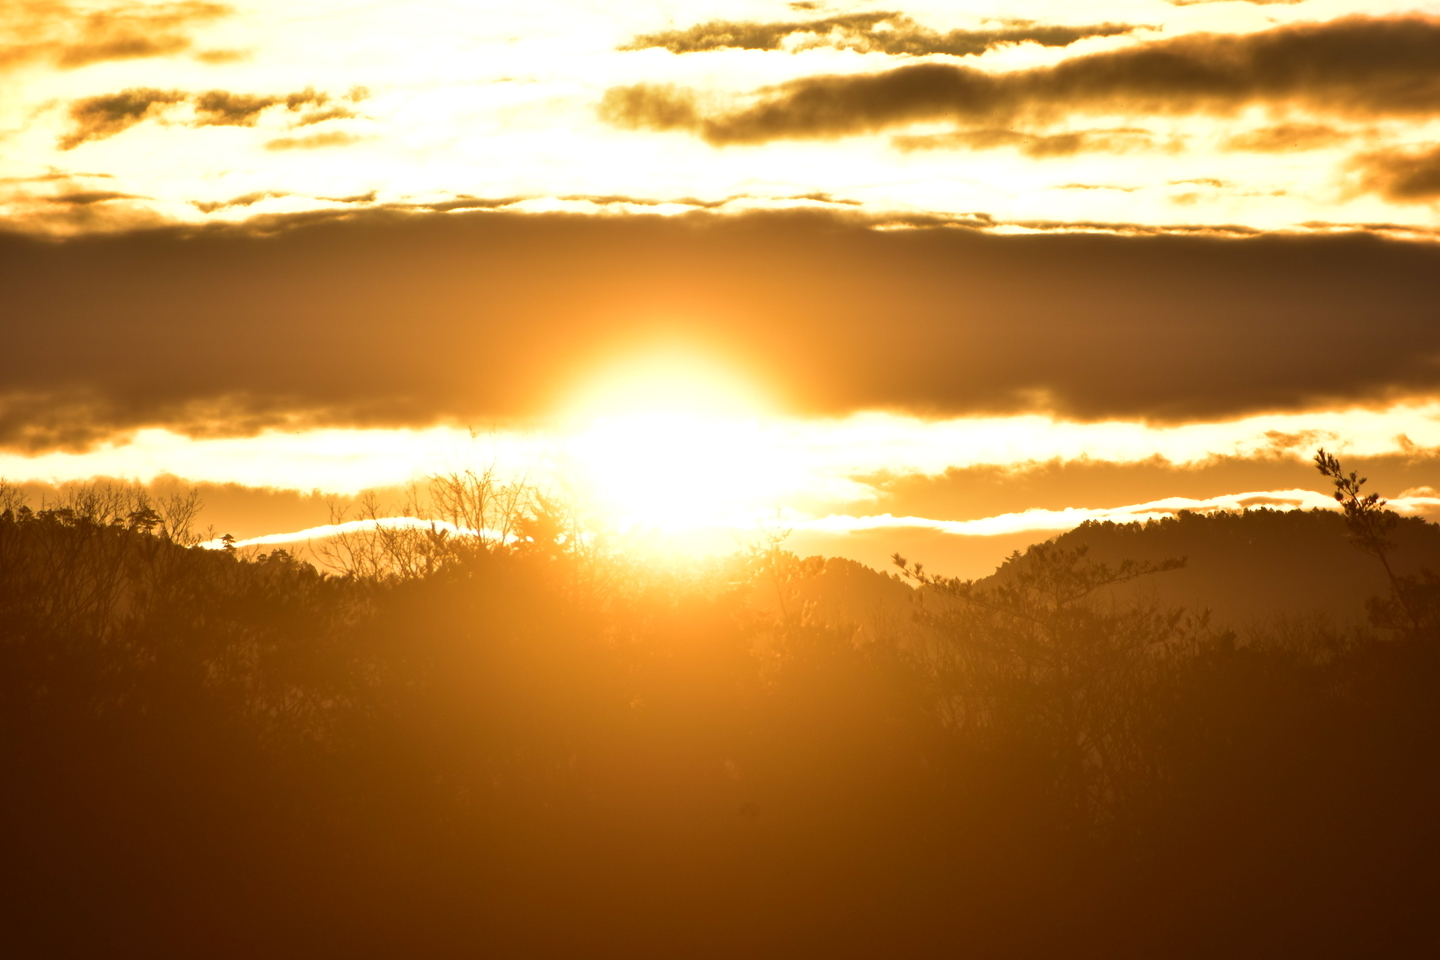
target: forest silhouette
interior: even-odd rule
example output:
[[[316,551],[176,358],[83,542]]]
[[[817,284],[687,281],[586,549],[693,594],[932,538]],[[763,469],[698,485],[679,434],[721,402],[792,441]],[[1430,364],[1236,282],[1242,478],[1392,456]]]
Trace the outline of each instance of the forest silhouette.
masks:
[[[1335,490],[1340,512],[1186,515],[1142,525],[1091,524],[1010,558],[991,578],[957,581],[898,557],[898,575],[788,552],[778,535],[712,564],[667,567],[603,550],[555,503],[474,472],[432,478],[426,502],[433,529],[364,529],[328,541],[312,564],[287,553],[200,548],[197,498],[100,483],[35,506],[0,484],[0,668],[8,955],[20,957],[733,957],[1431,956],[1440,945],[1433,909],[1440,886],[1440,582],[1422,561],[1440,554],[1434,525],[1398,517],[1323,450],[1316,464]],[[1224,617],[1175,597],[1244,586],[1253,593]],[[1349,590],[1371,598],[1361,619],[1347,620],[1310,601]]]

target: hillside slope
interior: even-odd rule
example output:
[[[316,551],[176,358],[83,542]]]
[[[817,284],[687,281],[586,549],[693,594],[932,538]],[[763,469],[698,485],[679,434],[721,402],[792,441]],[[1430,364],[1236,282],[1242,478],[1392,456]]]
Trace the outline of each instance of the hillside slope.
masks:
[[[1113,564],[1128,560],[1157,562],[1172,558],[1185,558],[1185,567],[1137,579],[1115,591],[1118,599],[1144,598],[1198,612],[1210,610],[1213,625],[1242,631],[1278,617],[1319,617],[1339,625],[1365,623],[1367,598],[1388,594],[1390,588],[1381,564],[1354,547],[1340,514],[1327,511],[1299,512],[1259,509],[1238,513],[1189,513],[1145,523],[1088,522],[1049,541],[1062,549],[1087,548],[1089,560]],[[794,584],[792,605],[810,604],[810,615],[824,623],[854,625],[865,635],[901,629],[911,620],[916,589],[889,572],[874,570],[849,560],[816,558],[804,562],[812,573]],[[1397,574],[1414,573],[1425,567],[1440,572],[1440,525],[1405,517],[1391,535],[1396,545],[1390,560]],[[980,584],[1007,577],[1027,563],[1019,551]],[[751,601],[762,608],[776,606],[771,591],[757,589]]]
[[[1168,605],[1182,605],[1194,610],[1210,609],[1215,624],[1238,628],[1276,616],[1318,614],[1342,622],[1364,622],[1366,598],[1390,592],[1382,565],[1353,546],[1341,515],[1329,511],[1293,512],[1258,509],[1242,513],[1182,514],[1138,525],[1091,521],[1051,541],[1062,548],[1088,547],[1088,556],[1097,562],[1146,561],[1186,558],[1185,568],[1138,579],[1128,588]],[[1440,526],[1415,518],[1402,518],[1391,537],[1396,545],[1390,560],[1397,574],[1415,573],[1424,568],[1440,571]],[[1025,560],[1013,557],[994,574],[1001,578]]]

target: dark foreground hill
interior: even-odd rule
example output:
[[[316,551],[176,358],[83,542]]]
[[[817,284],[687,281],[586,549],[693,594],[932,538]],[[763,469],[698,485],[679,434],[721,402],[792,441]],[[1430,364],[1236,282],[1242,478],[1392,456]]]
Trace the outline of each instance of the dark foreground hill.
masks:
[[[103,510],[0,511],[0,825],[6,952],[17,957],[1277,957],[1431,956],[1438,945],[1433,911],[1440,884],[1440,634],[1429,623],[1326,644],[1245,644],[1152,605],[1094,603],[1095,562],[1055,544],[1012,573],[1010,590],[932,610],[924,644],[901,644],[808,614],[799,592],[816,569],[778,549],[736,558],[709,576],[683,576],[584,554],[537,523],[511,548],[416,536],[392,547],[407,563],[361,576],[327,577],[281,553],[252,558],[186,548],[183,530],[146,506],[113,502]],[[745,602],[769,589],[776,610]],[[827,576],[866,579],[841,563]]]

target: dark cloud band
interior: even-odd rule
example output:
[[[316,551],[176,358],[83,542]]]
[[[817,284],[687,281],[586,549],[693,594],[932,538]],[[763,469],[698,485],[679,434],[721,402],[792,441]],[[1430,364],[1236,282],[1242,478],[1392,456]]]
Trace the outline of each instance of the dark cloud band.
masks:
[[[1351,236],[1231,239],[1073,235],[995,236],[956,227],[877,231],[857,216],[811,214],[610,218],[476,212],[464,214],[363,214],[259,236],[230,230],[149,232],[63,242],[0,237],[0,288],[6,289],[7,339],[0,357],[0,436],[9,444],[83,443],[122,428],[162,422],[209,433],[294,423],[419,424],[444,419],[481,424],[540,413],[587,370],[655,344],[687,344],[774,385],[782,400],[800,412],[832,413],[875,407],[948,414],[1043,409],[1081,417],[1214,417],[1440,390],[1440,246]]]
[[[601,117],[620,127],[688,130],[717,145],[760,142],[788,138],[830,138],[866,133],[915,122],[945,120],[964,126],[1010,124],[1021,118],[1044,123],[1073,113],[1102,112],[1141,115],[1205,112],[1227,114],[1254,103],[1348,117],[1435,115],[1440,109],[1440,20],[1420,17],[1378,18],[1353,17],[1319,24],[1288,26],[1241,36],[1205,34],[1138,44],[1123,49],[1070,58],[1050,67],[995,74],[956,64],[919,63],[876,74],[806,77],[759,93],[754,104],[730,112],[706,113],[687,90],[644,84],[608,90],[600,106]]]

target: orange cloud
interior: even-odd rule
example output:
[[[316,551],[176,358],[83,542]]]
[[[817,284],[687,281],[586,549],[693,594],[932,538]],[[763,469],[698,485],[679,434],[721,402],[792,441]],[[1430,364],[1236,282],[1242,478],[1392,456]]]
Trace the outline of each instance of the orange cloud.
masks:
[[[1432,202],[1440,200],[1440,145],[1427,148],[1386,150],[1363,155],[1355,163],[1363,172],[1363,186],[1395,202]]]

